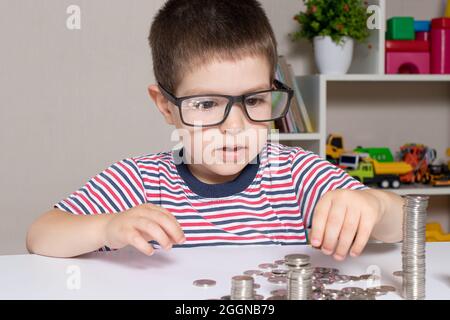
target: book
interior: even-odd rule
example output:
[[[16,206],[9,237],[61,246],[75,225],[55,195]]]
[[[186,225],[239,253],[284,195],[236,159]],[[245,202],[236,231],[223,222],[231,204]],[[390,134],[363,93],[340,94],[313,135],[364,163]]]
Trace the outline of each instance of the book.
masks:
[[[292,89],[294,90],[294,94],[296,97],[297,102],[299,106],[300,114],[301,112],[301,117],[303,121],[306,128],[306,132],[311,133],[315,132],[305,104],[303,99],[297,82],[291,65],[289,65],[292,72],[291,72],[293,80],[293,85]]]
[[[294,133],[298,132],[303,133],[307,131],[301,115],[299,104],[297,99],[297,95],[294,94],[293,98],[292,98],[290,107],[289,112],[292,115],[293,121],[298,129],[298,130],[289,131]],[[287,62],[284,56],[280,55],[279,58],[279,63],[281,72],[283,76],[284,83],[295,91],[294,86],[295,78],[293,74],[292,68]]]

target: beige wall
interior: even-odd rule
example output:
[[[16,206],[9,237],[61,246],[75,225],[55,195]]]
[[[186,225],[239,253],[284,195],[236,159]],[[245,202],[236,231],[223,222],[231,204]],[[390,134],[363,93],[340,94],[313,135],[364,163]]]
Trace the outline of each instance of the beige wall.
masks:
[[[170,130],[147,96],[146,86],[153,81],[150,54],[146,39],[152,18],[163,2],[159,0],[0,0],[0,229],[0,254],[26,253],[24,241],[26,230],[32,221],[58,201],[80,187],[91,177],[112,163],[125,157],[166,150],[171,147]],[[262,0],[279,41],[279,53],[287,56],[297,74],[311,73],[315,71],[311,58],[311,49],[308,43],[291,43],[288,34],[296,28],[292,16],[301,9],[301,0]],[[66,27],[66,7],[74,3],[81,7],[81,30],[70,31]],[[418,14],[427,17],[435,14],[422,8],[423,1],[410,1]],[[407,1],[397,1],[396,12],[401,15]]]

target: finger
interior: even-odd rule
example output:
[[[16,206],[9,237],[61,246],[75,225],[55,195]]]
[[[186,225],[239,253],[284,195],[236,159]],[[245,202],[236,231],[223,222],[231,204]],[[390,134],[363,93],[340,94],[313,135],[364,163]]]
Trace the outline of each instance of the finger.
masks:
[[[368,241],[372,231],[374,224],[374,220],[373,222],[369,215],[366,216],[362,216],[361,215],[359,224],[355,241],[351,248],[350,255],[353,257],[359,256],[362,252]]]
[[[160,206],[155,205],[150,203],[147,203],[146,209],[150,209],[150,211],[158,211],[166,215],[171,219],[177,224],[179,225],[179,223],[178,221],[172,213],[167,209]],[[144,210],[144,215],[148,215],[149,214],[148,210]]]
[[[175,243],[180,243],[184,242],[185,238],[184,233],[178,221],[173,222],[175,218],[170,216],[165,213],[158,210],[154,210],[152,215],[149,216],[149,218],[157,223]]]
[[[344,260],[355,238],[356,233],[358,229],[360,218],[360,211],[353,209],[348,209],[346,214],[339,238],[338,243],[335,254],[334,258],[341,261]]]
[[[311,242],[312,246],[317,247],[321,246],[329,209],[331,206],[331,199],[325,195],[320,198],[317,204],[314,211],[311,230]]]
[[[154,240],[158,242],[160,246],[166,250],[169,250],[172,246],[172,241],[160,226],[156,223],[150,219],[141,217],[136,219],[133,225],[137,229],[142,232],[147,234],[149,236],[149,240]]]
[[[131,228],[128,232],[127,235],[127,242],[141,252],[148,256],[150,256],[154,253],[154,249],[153,248],[142,236],[139,232]]]
[[[174,243],[181,243],[185,241],[185,236],[183,231],[180,225],[176,219],[173,215],[167,212],[163,211],[158,208],[154,210],[147,210],[146,217],[156,222],[159,226],[163,228],[166,234],[172,239]]]
[[[322,246],[322,252],[327,255],[329,255],[333,253],[337,244],[338,240],[344,221],[346,213],[347,208],[345,204],[341,201],[333,201],[329,211],[327,220],[325,230],[324,238]]]

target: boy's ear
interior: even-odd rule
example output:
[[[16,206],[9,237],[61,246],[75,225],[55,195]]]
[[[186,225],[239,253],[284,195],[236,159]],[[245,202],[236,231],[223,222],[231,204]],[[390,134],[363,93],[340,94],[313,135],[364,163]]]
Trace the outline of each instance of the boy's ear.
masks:
[[[175,116],[170,107],[170,103],[162,94],[157,84],[153,85],[148,86],[148,92],[151,98],[154,102],[164,117],[167,123],[171,125],[175,124],[174,120],[174,116]]]

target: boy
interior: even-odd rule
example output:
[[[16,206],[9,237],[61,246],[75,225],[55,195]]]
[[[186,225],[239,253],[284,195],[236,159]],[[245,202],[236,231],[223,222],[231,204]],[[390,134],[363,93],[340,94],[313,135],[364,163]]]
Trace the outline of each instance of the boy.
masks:
[[[183,149],[124,159],[110,166],[33,223],[27,235],[27,247],[30,252],[47,256],[72,257],[99,249],[118,249],[130,244],[148,256],[154,253],[154,242],[163,248],[225,245],[268,244],[304,244],[308,242],[341,261],[348,255],[359,256],[370,237],[389,243],[401,240],[403,198],[392,193],[368,188],[318,156],[299,147],[290,147],[267,141],[270,122],[286,115],[293,91],[273,78],[277,59],[276,40],[266,15],[257,0],[168,0],[153,21],[149,38],[157,84],[148,86],[149,94],[168,124],[176,127],[182,137]],[[311,232],[307,239],[306,229],[312,227]]]

